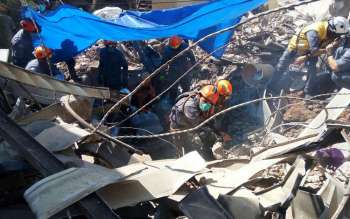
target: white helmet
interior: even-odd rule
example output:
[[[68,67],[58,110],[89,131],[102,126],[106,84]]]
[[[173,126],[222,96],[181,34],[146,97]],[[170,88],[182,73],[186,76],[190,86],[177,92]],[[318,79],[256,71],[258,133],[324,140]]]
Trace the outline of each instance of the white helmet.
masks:
[[[337,34],[343,35],[341,34],[347,34],[349,31],[350,26],[349,22],[346,18],[339,16],[331,18],[328,21],[329,27],[331,31]]]

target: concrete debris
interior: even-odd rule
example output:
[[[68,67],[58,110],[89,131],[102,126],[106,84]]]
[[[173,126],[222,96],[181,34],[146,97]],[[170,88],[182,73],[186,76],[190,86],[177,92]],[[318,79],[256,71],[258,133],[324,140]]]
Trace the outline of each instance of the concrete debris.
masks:
[[[0,218],[11,218],[14,214],[19,218],[138,218],[245,219],[284,218],[289,219],[350,218],[349,184],[350,170],[350,95],[349,89],[337,87],[324,94],[309,99],[303,90],[307,83],[308,71],[306,66],[291,64],[289,71],[295,74],[289,76],[290,85],[275,92],[269,85],[278,72],[277,64],[291,37],[311,22],[325,19],[336,15],[348,17],[350,9],[349,0],[320,0],[310,4],[258,17],[235,29],[233,37],[221,59],[211,57],[201,63],[189,73],[190,93],[180,82],[161,97],[159,87],[169,75],[169,68],[162,69],[156,77],[145,80],[150,73],[166,62],[163,52],[167,50],[171,44],[169,39],[156,39],[145,41],[112,42],[102,39],[70,60],[54,64],[64,74],[65,80],[59,80],[47,75],[38,74],[11,64],[11,49],[0,49]],[[213,119],[206,115],[211,121],[204,126],[198,121],[200,128],[182,133],[180,128],[169,127],[169,114],[178,110],[176,97],[168,93],[175,93],[199,103],[198,108],[202,110],[201,102],[207,101],[201,87],[210,86],[217,88],[219,80],[229,80],[233,88],[232,95],[219,100],[213,111],[220,115]],[[117,48],[125,58],[128,68],[128,80],[118,89],[101,84],[101,50],[108,46]],[[93,13],[105,20],[113,21],[122,13],[124,8],[114,7],[105,7]],[[269,0],[268,4],[245,15],[242,21],[260,12],[300,1],[288,0]],[[197,61],[206,59],[207,55],[199,46],[190,49]],[[326,57],[321,56],[317,67],[321,72],[329,67],[324,64]],[[131,91],[133,95],[110,112],[111,108]],[[193,148],[189,151],[184,150],[188,143]],[[184,44],[192,46],[193,42],[185,40]],[[132,91],[143,82],[137,93]],[[224,111],[231,106],[237,106],[233,110]],[[153,99],[154,103],[140,108]],[[137,1],[140,6],[148,1]]]

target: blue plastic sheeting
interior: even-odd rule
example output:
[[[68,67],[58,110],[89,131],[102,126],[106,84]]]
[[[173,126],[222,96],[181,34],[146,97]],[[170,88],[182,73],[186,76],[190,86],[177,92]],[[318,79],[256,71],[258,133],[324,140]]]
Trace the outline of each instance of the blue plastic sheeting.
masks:
[[[70,58],[87,48],[100,39],[121,41],[144,40],[169,37],[175,35],[191,40],[195,41],[211,33],[237,23],[242,15],[266,2],[266,0],[215,0],[205,3],[197,4],[183,7],[163,10],[154,10],[150,12],[144,12],[126,11],[118,19],[113,22],[104,20],[96,16],[68,5],[63,5],[54,10],[44,14],[37,13],[31,8],[25,8],[24,13],[24,17],[33,18],[41,30],[40,37],[34,37],[34,45],[38,45],[43,43],[54,51],[53,61],[65,60]],[[223,46],[228,42],[232,35],[232,30],[207,40],[199,45],[209,53]],[[221,49],[212,54],[217,57],[221,57],[225,49]]]

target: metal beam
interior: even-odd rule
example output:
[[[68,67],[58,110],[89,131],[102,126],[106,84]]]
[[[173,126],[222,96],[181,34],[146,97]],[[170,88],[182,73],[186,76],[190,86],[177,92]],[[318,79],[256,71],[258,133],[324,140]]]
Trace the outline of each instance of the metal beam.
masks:
[[[37,170],[44,176],[47,176],[61,171],[65,169],[64,164],[60,161],[49,151],[38,142],[25,131],[21,128],[12,120],[0,109],[0,136],[5,140],[12,146]],[[104,219],[111,219],[120,218],[94,193],[79,201],[78,203],[81,209],[89,218]]]

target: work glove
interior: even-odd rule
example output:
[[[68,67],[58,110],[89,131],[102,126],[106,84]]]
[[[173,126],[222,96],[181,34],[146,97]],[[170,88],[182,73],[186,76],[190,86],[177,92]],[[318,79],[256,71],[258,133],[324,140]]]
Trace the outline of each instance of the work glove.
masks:
[[[129,94],[130,92],[128,88],[121,88],[120,91],[120,93],[125,94]]]
[[[122,94],[128,95],[130,92],[131,91],[127,88],[121,88],[119,92]],[[131,97],[132,99],[131,95],[129,98],[128,96],[128,101],[131,102]]]
[[[338,39],[336,40],[330,44],[328,46],[327,44],[326,51],[327,55],[330,56],[334,54],[334,49],[339,46],[340,42],[340,39]]]
[[[224,132],[220,132],[222,141],[224,143],[234,140],[232,138],[228,133]]]
[[[54,78],[58,80],[64,81],[65,78],[63,74],[56,74],[55,76],[54,74]]]
[[[334,44],[332,43],[333,44],[329,44],[326,48],[326,52],[328,56],[329,56],[333,55],[334,49]]]
[[[307,56],[301,56],[297,58],[296,59],[293,64],[297,65],[301,65],[304,64],[307,58]]]
[[[335,170],[341,166],[346,160],[344,155],[342,151],[336,148],[329,148],[327,149],[322,149],[317,151],[316,154],[316,158],[317,160],[323,167]]]
[[[221,141],[217,141],[212,147],[212,152],[215,159],[220,160],[220,159],[224,159],[225,155],[224,150],[224,146],[223,148],[224,143]]]

